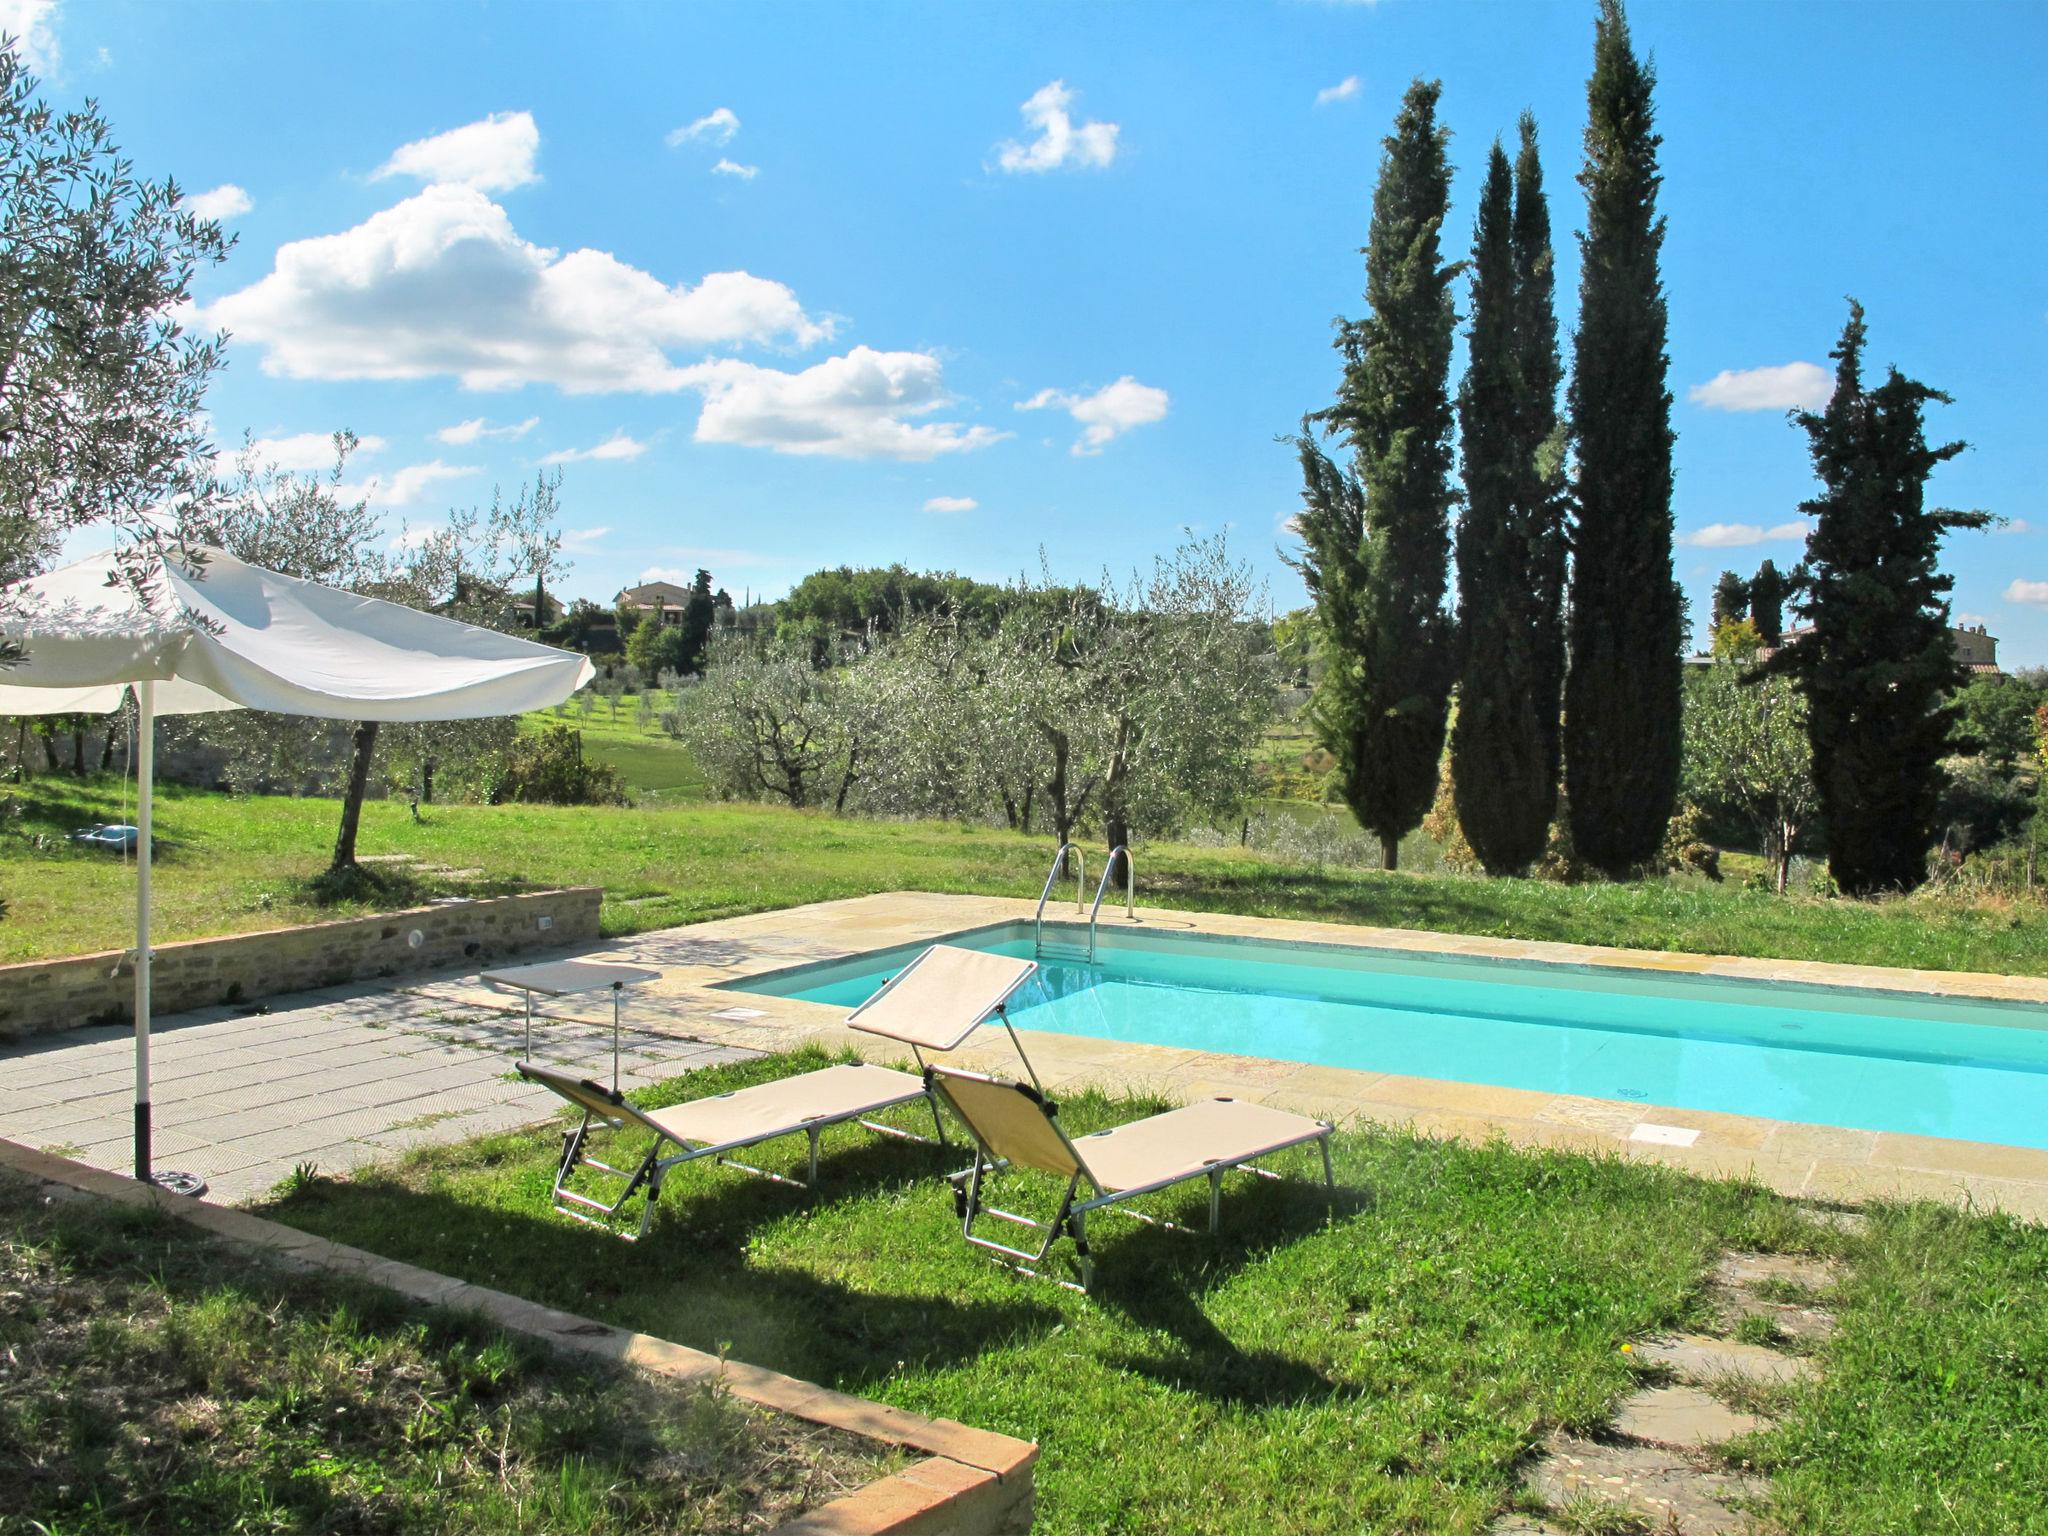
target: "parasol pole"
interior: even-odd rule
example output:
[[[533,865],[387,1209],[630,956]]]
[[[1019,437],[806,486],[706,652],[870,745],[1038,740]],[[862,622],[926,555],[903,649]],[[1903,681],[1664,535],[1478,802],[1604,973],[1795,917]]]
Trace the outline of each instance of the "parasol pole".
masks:
[[[137,938],[135,972],[135,1074],[134,1139],[137,1180],[147,1183],[152,1176],[150,1056],[151,976],[151,905],[153,786],[154,682],[141,680],[135,687],[138,710],[136,730],[137,818]]]

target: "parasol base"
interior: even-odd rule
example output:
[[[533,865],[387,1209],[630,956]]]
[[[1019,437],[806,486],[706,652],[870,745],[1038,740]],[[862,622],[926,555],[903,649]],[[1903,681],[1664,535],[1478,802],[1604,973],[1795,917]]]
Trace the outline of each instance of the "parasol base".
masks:
[[[150,1175],[149,1182],[169,1193],[196,1198],[204,1195],[209,1187],[204,1179],[194,1173],[174,1171],[157,1171]]]

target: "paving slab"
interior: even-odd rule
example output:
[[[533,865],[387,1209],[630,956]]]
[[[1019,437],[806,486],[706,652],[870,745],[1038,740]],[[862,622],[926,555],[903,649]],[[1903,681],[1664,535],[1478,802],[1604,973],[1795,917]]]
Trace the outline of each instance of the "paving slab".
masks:
[[[1622,1402],[1613,1424],[1618,1434],[1653,1445],[1701,1451],[1764,1427],[1766,1421],[1757,1415],[1732,1409],[1698,1387],[1682,1384],[1644,1389]]]
[[[1565,1436],[1553,1441],[1546,1456],[1531,1468],[1526,1486],[1554,1510],[1582,1499],[1615,1506],[1634,1514],[1654,1530],[1676,1529],[1688,1536],[1747,1536],[1754,1524],[1738,1506],[1762,1494],[1761,1480],[1701,1466],[1680,1451],[1628,1442],[1608,1442]]]
[[[1634,1352],[1637,1359],[1667,1368],[1682,1380],[1704,1387],[1729,1378],[1760,1386],[1782,1386],[1813,1378],[1816,1373],[1813,1362],[1761,1346],[1697,1335],[1683,1335],[1651,1340],[1636,1346]]]

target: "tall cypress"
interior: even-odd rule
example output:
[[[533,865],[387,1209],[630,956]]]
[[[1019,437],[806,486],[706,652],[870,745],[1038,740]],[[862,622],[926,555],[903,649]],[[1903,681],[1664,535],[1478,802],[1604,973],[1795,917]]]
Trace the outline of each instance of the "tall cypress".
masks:
[[[1855,302],[1836,350],[1836,387],[1824,412],[1798,411],[1794,419],[1807,433],[1821,493],[1800,506],[1815,522],[1798,607],[1812,628],[1773,656],[1768,669],[1796,676],[1809,704],[1809,732],[1831,875],[1850,895],[1914,888],[1926,879],[1928,854],[1936,840],[1940,771],[1956,712],[1944,700],[1962,680],[1949,629],[1949,578],[1938,570],[1939,543],[1946,531],[1985,526],[1988,514],[1927,507],[1924,487],[1934,468],[1964,450],[1961,441],[1930,447],[1924,434],[1924,406],[1951,398],[1890,368],[1885,383],[1869,390],[1861,377],[1866,332],[1862,307]]]
[[[1435,121],[1440,82],[1415,81],[1383,147],[1366,250],[1366,318],[1340,323],[1338,343],[1346,364],[1337,400],[1319,419],[1344,435],[1353,454],[1350,472],[1332,466],[1306,432],[1299,443],[1305,472],[1304,511],[1296,523],[1307,547],[1300,567],[1317,602],[1329,663],[1313,714],[1322,740],[1337,759],[1345,797],[1359,822],[1380,840],[1385,868],[1397,868],[1399,840],[1419,825],[1436,793],[1454,659],[1447,613],[1452,413],[1447,383],[1455,317],[1450,288],[1459,268],[1441,261],[1440,240],[1449,194],[1448,133]]]
[[[1775,647],[1781,642],[1783,630],[1783,607],[1791,587],[1787,578],[1768,557],[1763,561],[1747,589],[1749,594],[1749,616],[1755,624],[1763,644]]]
[[[1725,624],[1749,618],[1752,599],[1752,587],[1733,570],[1724,570],[1717,581],[1713,593],[1711,619],[1713,629],[1717,631]]]
[[[1680,779],[1683,600],[1673,575],[1671,396],[1666,385],[1666,307],[1658,267],[1665,222],[1657,214],[1659,136],[1653,130],[1653,70],[1634,54],[1621,0],[1600,0],[1581,183],[1587,195],[1579,316],[1570,400],[1576,467],[1577,526],[1570,621],[1570,671],[1565,690],[1564,757],[1571,830],[1578,855],[1610,877],[1623,877],[1653,858],[1663,840]]]
[[[1457,532],[1460,603],[1458,713],[1452,733],[1453,790],[1462,831],[1489,873],[1519,874],[1543,854],[1557,795],[1559,690],[1562,673],[1561,603],[1564,559],[1555,410],[1559,370],[1551,292],[1551,251],[1533,118],[1523,116],[1521,152],[1513,172],[1498,141],[1492,149],[1475,231],[1470,363],[1458,397],[1466,497]]]

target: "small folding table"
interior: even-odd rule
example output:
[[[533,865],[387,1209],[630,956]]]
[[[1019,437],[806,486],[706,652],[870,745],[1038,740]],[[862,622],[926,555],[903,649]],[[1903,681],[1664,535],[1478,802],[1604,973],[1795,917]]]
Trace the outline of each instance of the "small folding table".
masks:
[[[643,967],[576,960],[559,960],[484,972],[481,981],[525,994],[525,1059],[532,1061],[532,1028],[535,996],[554,998],[605,990],[611,991],[614,1024],[613,1091],[618,1092],[620,1072],[620,1029],[621,997],[625,987],[657,979],[661,972]]]

